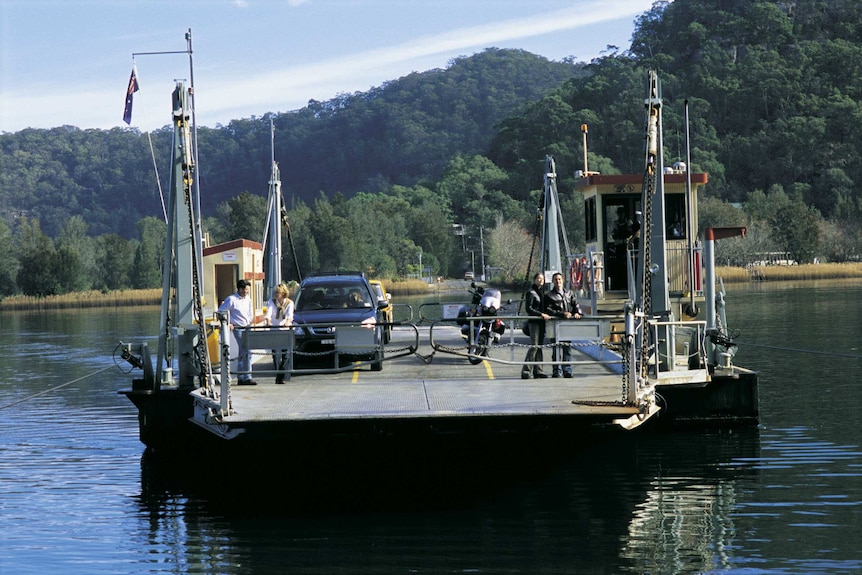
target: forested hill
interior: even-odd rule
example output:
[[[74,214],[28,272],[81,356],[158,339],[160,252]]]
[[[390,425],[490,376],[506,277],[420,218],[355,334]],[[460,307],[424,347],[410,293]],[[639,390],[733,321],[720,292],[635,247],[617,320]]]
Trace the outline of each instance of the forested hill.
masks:
[[[664,89],[663,115],[665,160],[684,159],[684,101],[689,101],[693,168],[710,173],[709,195],[741,203],[753,192],[779,191],[816,209],[823,218],[862,228],[862,58],[862,3],[857,0],[679,0],[657,3],[638,19],[629,52],[609,55],[588,67],[589,79],[571,82],[528,108],[527,113],[505,120],[488,154],[496,164],[523,181],[524,158],[537,157],[544,151],[553,153],[565,174],[582,165],[580,124],[589,123],[591,170],[632,172],[642,170],[644,80],[647,68],[657,70]]]
[[[227,126],[201,129],[198,174],[202,184],[202,206],[214,238],[262,237],[262,217],[243,218],[254,229],[238,229],[226,216],[253,213],[254,201],[266,195],[270,160],[270,118],[275,122],[276,154],[288,199],[303,200],[293,204],[291,229],[303,229],[306,269],[360,269],[361,254],[386,246],[379,262],[366,266],[378,273],[406,274],[408,255],[420,247],[452,270],[463,255],[443,244],[451,241],[452,223],[467,224],[467,228],[491,231],[503,223],[531,230],[545,154],[554,155],[560,190],[572,190],[574,171],[583,166],[580,125],[589,124],[589,168],[603,173],[638,172],[643,169],[644,80],[648,69],[657,69],[662,85],[665,162],[685,158],[684,101],[690,104],[692,169],[710,173],[710,184],[700,202],[700,225],[749,225],[747,242],[756,251],[791,251],[796,259],[811,261],[815,256],[841,261],[862,255],[862,3],[857,0],[661,0],[637,19],[631,46],[588,63],[557,62],[517,50],[491,50],[455,60],[447,69],[415,73],[367,92],[311,103],[305,109],[230,122]],[[0,248],[5,236],[20,263],[29,262],[20,229],[33,231],[32,221],[41,223],[41,231],[54,238],[73,215],[80,215],[91,238],[112,232],[134,238],[135,224],[143,217],[161,214],[147,138],[134,130],[79,130],[71,127],[0,134]],[[374,207],[385,221],[376,222],[362,242],[351,236],[349,244],[336,249],[334,240],[349,234],[345,221],[356,216],[355,226],[370,226],[364,211],[376,201],[390,210]],[[562,205],[571,241],[583,242],[582,206],[569,194]],[[166,129],[154,133],[155,147],[163,180],[166,176],[171,134]],[[404,245],[400,259],[385,263],[395,245]],[[385,240],[380,239],[383,224],[399,221]],[[31,226],[16,225],[16,216],[27,215]],[[430,218],[421,206],[436,206],[438,215]],[[241,198],[236,204],[219,211],[225,200]],[[419,222],[434,229],[419,237]]]
[[[343,95],[327,102],[310,101],[307,107],[293,112],[233,120],[226,126],[199,129],[199,175],[202,191],[202,208],[206,215],[214,214],[218,204],[245,191],[265,195],[270,174],[270,118],[275,125],[275,152],[287,198],[309,202],[319,194],[352,196],[358,191],[382,191],[394,184],[411,185],[422,179],[437,178],[454,155],[485,154],[495,133],[494,126],[571,78],[583,75],[584,64],[551,61],[524,51],[489,49],[473,56],[458,58],[445,69],[410,74],[364,93]],[[64,126],[48,130],[30,129],[0,135],[0,212],[10,228],[17,215],[38,219],[45,234],[55,237],[71,215],[82,215],[92,236],[114,233],[130,237],[139,218],[162,214],[147,136],[133,129],[85,130]],[[152,133],[161,179],[167,180],[171,130],[167,128]]]

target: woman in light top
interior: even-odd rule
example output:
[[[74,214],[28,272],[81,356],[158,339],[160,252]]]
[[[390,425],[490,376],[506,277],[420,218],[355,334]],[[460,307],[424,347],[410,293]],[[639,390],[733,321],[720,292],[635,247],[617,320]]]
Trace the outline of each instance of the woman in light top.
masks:
[[[282,283],[275,287],[273,293],[273,297],[267,304],[265,320],[265,325],[277,327],[288,327],[292,325],[294,312],[294,302],[288,297],[288,289],[286,285]],[[275,383],[280,384],[284,384],[284,368],[287,357],[287,350],[273,350],[273,355],[274,369],[278,371]]]

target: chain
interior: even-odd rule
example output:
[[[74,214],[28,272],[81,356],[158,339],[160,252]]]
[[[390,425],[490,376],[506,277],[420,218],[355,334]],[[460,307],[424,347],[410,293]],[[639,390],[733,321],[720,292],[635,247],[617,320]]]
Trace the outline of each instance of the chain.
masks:
[[[182,166],[183,172],[183,186],[184,202],[188,208],[190,232],[193,247],[192,252],[193,315],[199,331],[198,343],[196,352],[200,366],[199,375],[199,387],[208,388],[211,377],[211,367],[208,354],[206,327],[203,315],[200,279],[198,272],[199,267],[194,209],[191,194],[195,167],[193,157],[191,153],[191,136],[184,109],[178,124],[182,131],[183,144],[182,148],[183,158]]]
[[[641,321],[641,348],[637,357],[638,365],[638,373],[645,379],[647,370],[646,351],[649,345],[649,331],[645,320],[651,315],[651,287],[652,275],[649,270],[651,259],[652,213],[653,195],[657,192],[656,177],[663,177],[658,172],[658,155],[652,155],[651,145],[659,142],[650,142],[651,127],[656,133],[660,128],[660,110],[652,101],[653,97],[657,96],[657,79],[651,75],[650,80],[649,92],[650,104],[647,108],[647,149],[642,198],[642,219],[640,243],[642,276],[641,281],[641,293],[643,317]]]

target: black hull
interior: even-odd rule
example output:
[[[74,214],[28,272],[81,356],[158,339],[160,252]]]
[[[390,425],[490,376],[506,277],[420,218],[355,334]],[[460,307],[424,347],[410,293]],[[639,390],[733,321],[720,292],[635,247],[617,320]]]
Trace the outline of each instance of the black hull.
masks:
[[[731,374],[714,374],[710,383],[702,384],[657,386],[657,396],[661,410],[643,425],[627,432],[606,415],[552,415],[483,416],[455,415],[447,417],[385,417],[263,421],[243,424],[241,433],[233,439],[225,439],[192,422],[193,404],[189,391],[172,388],[153,391],[122,391],[139,409],[140,439],[149,451],[187,453],[191,450],[204,454],[211,450],[223,455],[229,452],[258,456],[289,451],[293,458],[341,457],[345,454],[379,454],[386,458],[404,459],[411,454],[426,458],[435,453],[452,453],[470,446],[468,451],[503,454],[512,450],[534,450],[536,445],[564,445],[587,438],[597,439],[621,435],[690,429],[719,429],[757,426],[759,414],[756,373],[745,370]]]

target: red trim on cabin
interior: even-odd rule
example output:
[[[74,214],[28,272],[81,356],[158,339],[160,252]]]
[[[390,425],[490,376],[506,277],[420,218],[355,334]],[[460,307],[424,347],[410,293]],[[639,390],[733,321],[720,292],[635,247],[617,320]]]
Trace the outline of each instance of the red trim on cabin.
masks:
[[[591,186],[608,185],[618,186],[625,185],[641,185],[643,182],[643,174],[604,175],[598,174],[584,177],[576,181],[575,186],[576,189],[583,189]],[[685,184],[686,180],[686,173],[679,174],[664,174],[664,182],[667,184]],[[708,173],[691,173],[691,185],[705,185],[708,181]]]
[[[236,249],[247,248],[262,250],[262,244],[251,240],[243,239],[239,239],[208,247],[203,249],[203,256],[206,256]]]
[[[705,229],[705,237],[706,241],[713,241],[726,238],[738,236],[746,237],[745,236],[747,232],[747,227],[711,227]]]

